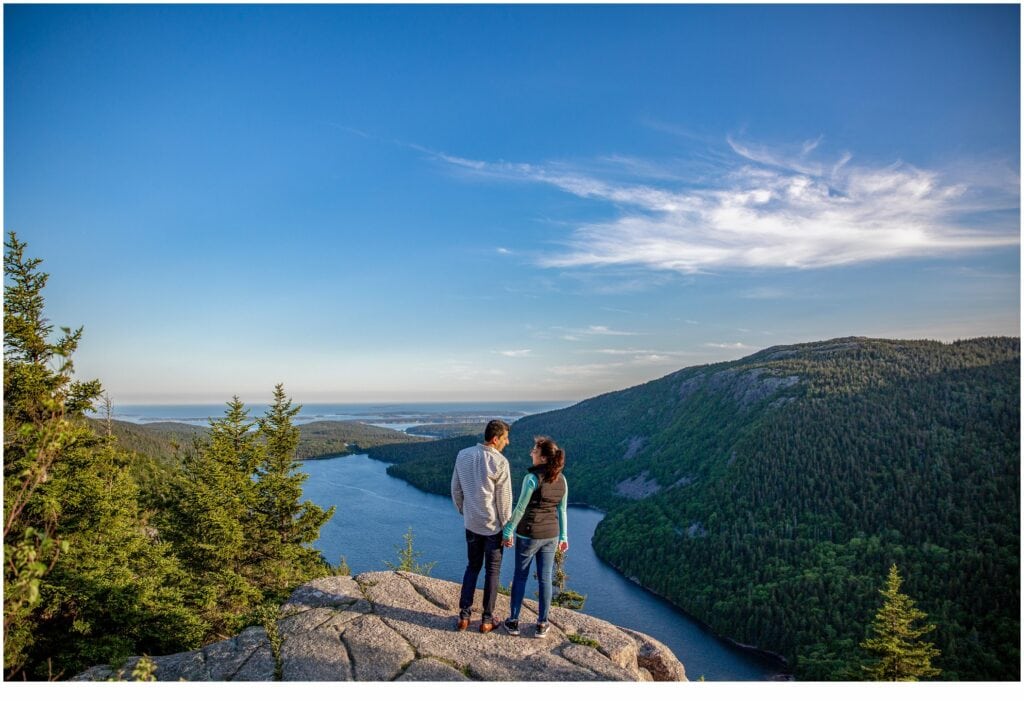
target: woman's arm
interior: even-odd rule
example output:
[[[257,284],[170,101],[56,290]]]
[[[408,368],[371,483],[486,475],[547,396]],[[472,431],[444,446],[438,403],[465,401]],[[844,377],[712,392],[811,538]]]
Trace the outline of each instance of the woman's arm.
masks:
[[[528,473],[523,480],[520,496],[513,511],[510,519],[505,525],[503,529],[503,540],[508,541],[524,514],[533,492],[537,486],[537,481],[533,474]]]
[[[565,486],[565,491],[560,501],[558,509],[559,535],[559,549],[564,552],[568,549],[567,530],[567,511],[568,489],[568,484],[563,475]]]

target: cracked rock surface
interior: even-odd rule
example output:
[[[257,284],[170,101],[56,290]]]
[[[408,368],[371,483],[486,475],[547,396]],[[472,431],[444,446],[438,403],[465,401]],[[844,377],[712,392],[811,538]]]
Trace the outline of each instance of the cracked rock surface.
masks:
[[[651,637],[575,611],[552,608],[549,633],[543,640],[533,636],[537,602],[526,600],[520,622],[521,635],[513,638],[500,627],[485,635],[478,632],[480,612],[478,604],[469,630],[455,631],[460,584],[410,573],[386,571],[317,579],[297,588],[281,608],[273,636],[261,627],[248,628],[236,637],[197,650],[153,658],[157,681],[474,681],[686,681],[684,667],[667,647]],[[74,677],[73,681],[128,679],[140,658],[134,657],[117,670],[107,666],[93,667]],[[500,621],[508,615],[509,596],[499,594],[494,617]]]

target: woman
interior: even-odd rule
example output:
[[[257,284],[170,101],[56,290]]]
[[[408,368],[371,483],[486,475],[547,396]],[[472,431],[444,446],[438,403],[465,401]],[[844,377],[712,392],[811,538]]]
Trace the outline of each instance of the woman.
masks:
[[[516,545],[515,569],[510,602],[510,615],[503,625],[510,635],[519,635],[518,621],[531,564],[535,559],[539,588],[539,609],[535,637],[545,638],[549,625],[547,619],[552,593],[552,573],[556,547],[563,552],[568,551],[566,510],[568,489],[566,480],[562,472],[565,460],[564,453],[549,437],[536,437],[531,456],[533,465],[524,479],[520,495],[510,520],[503,528],[504,546]]]

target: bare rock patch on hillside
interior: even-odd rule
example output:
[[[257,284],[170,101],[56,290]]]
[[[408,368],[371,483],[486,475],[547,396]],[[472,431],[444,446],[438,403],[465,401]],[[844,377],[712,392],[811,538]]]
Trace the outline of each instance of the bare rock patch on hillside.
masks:
[[[621,496],[631,499],[643,499],[651,496],[661,491],[661,486],[646,470],[635,476],[620,482],[616,485],[616,492]]]

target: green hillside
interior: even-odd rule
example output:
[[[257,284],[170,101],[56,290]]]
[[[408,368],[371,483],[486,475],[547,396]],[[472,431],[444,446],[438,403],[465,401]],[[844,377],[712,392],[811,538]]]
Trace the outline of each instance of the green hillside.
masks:
[[[429,439],[410,435],[400,431],[374,426],[356,421],[319,421],[299,425],[300,437],[297,452],[298,459],[311,459],[364,451],[375,446],[395,444],[424,442]]]
[[[801,679],[851,679],[859,675],[863,640],[889,566],[895,562],[906,577],[905,590],[939,627],[932,638],[942,652],[943,679],[1019,679],[1020,339],[986,338],[951,343],[845,338],[769,349],[738,361],[688,368],[637,387],[602,395],[562,410],[526,417],[514,423],[508,457],[520,475],[534,434],[552,435],[566,451],[571,500],[601,507],[609,512],[594,536],[599,556],[734,640],[785,655]],[[394,446],[369,451],[372,456],[396,463],[389,471],[435,493],[447,493],[453,455],[475,438],[465,437],[416,446]]]
[[[111,419],[109,423],[110,432],[116,437],[118,446],[122,449],[149,457],[164,462],[174,461],[181,452],[192,444],[192,437],[206,435],[207,429],[186,424],[173,422],[163,422],[147,424],[139,424]],[[105,435],[109,425],[105,419],[88,419],[88,422],[97,433]]]

